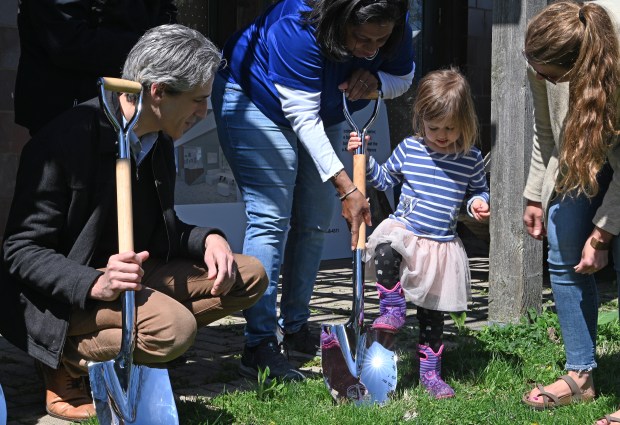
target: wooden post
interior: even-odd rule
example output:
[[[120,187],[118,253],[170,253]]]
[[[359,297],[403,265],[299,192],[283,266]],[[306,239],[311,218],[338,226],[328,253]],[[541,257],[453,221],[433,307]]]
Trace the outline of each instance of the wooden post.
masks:
[[[531,238],[526,232],[522,223],[525,201],[522,195],[529,167],[532,146],[533,126],[532,101],[526,74],[526,63],[522,56],[526,26],[530,18],[548,4],[545,0],[498,0],[493,2],[491,120],[493,127],[490,182],[492,214],[490,224],[489,281],[489,323],[514,323],[529,309],[541,310],[542,300],[542,243]]]

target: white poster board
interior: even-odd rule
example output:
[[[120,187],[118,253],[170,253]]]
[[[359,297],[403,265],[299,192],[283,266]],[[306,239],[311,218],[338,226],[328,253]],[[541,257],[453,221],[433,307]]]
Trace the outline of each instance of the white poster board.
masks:
[[[177,165],[177,181],[175,191],[175,208],[180,218],[188,223],[219,228],[224,231],[234,252],[242,252],[246,221],[244,205],[232,173],[220,148],[213,114],[211,111],[206,118],[198,123],[181,138],[175,142]],[[336,208],[325,242],[322,259],[350,258],[350,234],[345,221],[342,217],[340,208]],[[389,132],[386,107],[382,104],[377,118],[369,132],[371,139],[367,151],[382,164],[390,155]],[[343,128],[342,140],[337,152],[349,175],[352,176],[352,156],[346,149],[350,130],[346,124]],[[372,101],[368,107],[352,115],[360,129],[368,119],[372,111]],[[393,198],[391,191],[387,195],[391,203]]]

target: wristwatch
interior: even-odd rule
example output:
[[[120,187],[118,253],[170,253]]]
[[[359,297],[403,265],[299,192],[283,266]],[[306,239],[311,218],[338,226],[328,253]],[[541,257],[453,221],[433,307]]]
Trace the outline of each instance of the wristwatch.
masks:
[[[590,246],[596,250],[609,250],[610,246],[610,242],[604,242],[593,237],[591,238],[590,239]]]

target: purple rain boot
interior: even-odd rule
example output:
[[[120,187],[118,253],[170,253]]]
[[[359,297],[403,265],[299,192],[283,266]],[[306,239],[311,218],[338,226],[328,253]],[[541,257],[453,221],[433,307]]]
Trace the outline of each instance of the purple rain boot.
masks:
[[[441,357],[444,347],[442,344],[440,348],[436,354],[429,346],[418,344],[418,353],[420,361],[420,381],[431,395],[436,399],[450,398],[455,396],[454,390],[446,383],[441,379]]]
[[[392,333],[396,333],[405,323],[406,311],[406,303],[403,291],[399,281],[392,289],[387,289],[377,282],[376,286],[379,294],[380,304],[380,316],[373,321],[372,329],[380,330]]]
[[[331,333],[327,333],[323,330],[322,329],[320,338],[321,344],[321,349],[329,349],[340,346],[339,342],[336,338],[335,334]]]

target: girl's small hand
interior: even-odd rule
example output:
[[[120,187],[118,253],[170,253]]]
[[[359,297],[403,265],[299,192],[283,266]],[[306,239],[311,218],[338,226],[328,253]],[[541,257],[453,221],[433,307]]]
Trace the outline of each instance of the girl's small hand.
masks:
[[[347,151],[351,152],[350,153],[354,154],[356,149],[358,149],[361,145],[361,139],[356,132],[351,132],[350,135],[349,141],[347,147]],[[366,135],[365,139],[367,144],[370,139],[370,136]]]
[[[480,199],[477,199],[472,202],[471,209],[472,214],[475,219],[480,222],[486,222],[490,216],[490,209],[488,203]]]

